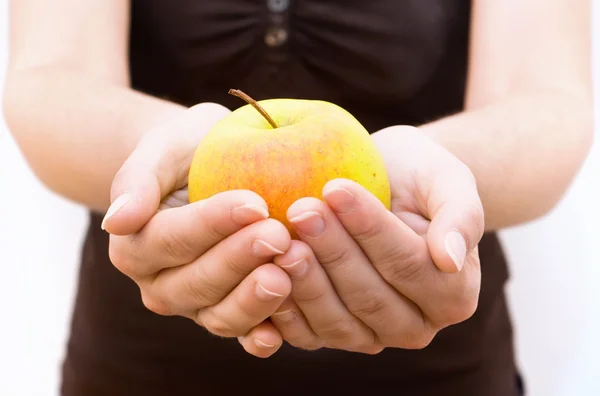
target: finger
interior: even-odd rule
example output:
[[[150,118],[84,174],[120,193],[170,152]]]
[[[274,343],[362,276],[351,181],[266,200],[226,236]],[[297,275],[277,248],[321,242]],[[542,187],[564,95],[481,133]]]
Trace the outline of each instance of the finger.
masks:
[[[264,200],[254,192],[239,190],[220,193],[210,198],[183,206],[164,210],[157,213],[138,234],[122,236],[112,236],[109,251],[113,264],[130,277],[137,279],[154,274],[162,269],[190,263],[221,241],[248,225],[268,218],[267,206]]]
[[[455,166],[441,169],[433,176],[429,186],[428,198],[426,203],[429,216],[432,220],[427,235],[427,242],[434,261],[440,270],[450,273],[461,271],[467,256],[478,244],[484,234],[484,214],[475,179],[467,167],[457,162]]]
[[[372,263],[376,265],[386,263],[392,263],[397,266],[397,270],[409,272],[419,271],[421,267],[430,262],[426,243],[424,239],[387,209],[383,205],[377,198],[362,186],[353,181],[345,179],[336,179],[327,183],[323,189],[323,197],[325,201],[334,212],[346,231],[358,244]]]
[[[260,358],[268,358],[278,351],[283,342],[281,334],[270,321],[266,320],[255,327],[246,335],[237,339],[248,353]]]
[[[360,248],[344,228],[336,216],[325,203],[315,198],[302,198],[292,204],[288,210],[288,218],[300,238],[311,247],[318,261],[323,267],[335,289],[346,307],[357,317],[376,332],[383,344],[410,347],[411,345],[422,344],[421,338],[430,334],[419,308],[411,301],[397,292],[381,277]]]
[[[323,347],[323,342],[319,337],[312,329],[302,311],[290,296],[288,297],[271,317],[271,321],[286,342],[297,348],[308,350],[315,350]],[[292,285],[292,291],[294,286]]]
[[[291,283],[286,273],[274,264],[266,264],[256,269],[246,278],[228,295],[222,301],[211,307],[201,309],[191,316],[197,323],[205,327],[210,332],[221,337],[239,337],[245,335],[253,328],[271,316],[290,293]]]
[[[381,348],[376,335],[372,330],[350,312],[337,294],[324,269],[318,262],[312,250],[306,243],[299,241],[293,241],[289,250],[283,255],[275,258],[275,263],[285,270],[289,275],[292,282],[291,298],[295,304],[290,303],[289,312],[284,315],[292,320],[292,313],[296,315],[296,320],[286,322],[273,316],[273,320],[282,334],[285,340],[291,343],[290,338],[299,345],[310,346],[319,345],[319,339],[323,340],[326,346],[334,348],[371,353],[379,352]],[[285,308],[281,306],[280,310],[285,312]]]
[[[447,274],[438,270],[430,255],[426,240],[420,236],[382,205],[377,198],[360,185],[350,180],[339,179],[330,182],[324,187],[323,194],[325,200],[332,208],[347,231],[358,243],[382,277],[397,290],[418,305],[430,321],[437,326],[447,325],[461,321],[469,317],[476,307],[479,290],[479,271],[474,267],[457,274]]]
[[[160,125],[142,137],[137,146],[115,176],[111,188],[111,204],[102,223],[102,228],[114,235],[125,235],[134,233],[140,230],[156,212],[162,199],[175,190],[185,186],[190,164],[196,147],[206,132],[221,118],[229,113],[228,109],[220,105],[212,103],[203,103],[186,110],[183,114]]]
[[[430,258],[426,242],[408,226],[383,206],[377,198],[363,187],[354,181],[343,179],[338,179],[328,182],[323,189],[323,196],[325,201],[334,212],[346,231],[357,243],[379,273],[397,290],[411,299],[415,298],[407,292],[415,282],[421,283],[427,273],[436,269]]]
[[[262,265],[271,262],[274,256],[282,254],[289,248],[290,238],[288,231],[283,224],[273,219],[267,219],[248,226],[220,242],[192,263],[178,267],[168,268],[158,273],[154,279],[149,281],[145,288],[152,295],[159,296],[165,305],[169,306],[178,313],[190,312],[198,309],[216,304],[226,296],[251,273]]]
[[[412,179],[415,203],[424,216],[431,221],[427,235],[428,245],[435,264],[440,270],[450,274],[460,270],[468,253],[472,251],[480,240],[484,230],[484,216],[474,176],[468,167],[447,150],[417,128],[404,126],[393,126],[379,131],[373,136],[380,150],[386,154],[386,167],[400,170],[389,174],[391,185],[406,185],[407,179]],[[402,146],[397,145],[399,133],[404,135]],[[403,150],[399,155],[393,151]],[[395,176],[404,180],[393,180]],[[403,191],[398,191],[396,195],[402,195]]]

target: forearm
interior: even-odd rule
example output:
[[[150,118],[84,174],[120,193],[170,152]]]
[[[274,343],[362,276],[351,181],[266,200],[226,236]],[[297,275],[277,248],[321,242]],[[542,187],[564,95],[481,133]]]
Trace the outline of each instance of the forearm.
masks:
[[[4,98],[4,110],[7,124],[30,166],[39,179],[51,189],[59,194],[96,210],[105,210],[110,202],[109,191],[113,177],[144,133],[161,121],[184,110],[182,106],[136,92],[125,86],[121,86],[67,69],[46,67],[42,68],[8,72]]]
[[[530,221],[547,213],[560,199],[570,184],[583,162],[591,145],[593,133],[592,99],[582,94],[572,94],[564,92],[539,92],[528,94],[516,95],[487,106],[471,110],[422,126],[421,130],[453,153],[471,169],[477,180],[479,192],[484,206],[487,230],[493,230]]]

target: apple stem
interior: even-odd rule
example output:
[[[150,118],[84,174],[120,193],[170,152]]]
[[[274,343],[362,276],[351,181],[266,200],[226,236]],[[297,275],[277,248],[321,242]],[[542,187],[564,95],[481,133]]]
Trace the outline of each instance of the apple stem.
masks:
[[[237,89],[231,89],[227,92],[232,95],[240,98],[245,101],[256,109],[269,123],[274,129],[278,128],[277,124],[274,121],[268,113],[259,105],[257,101],[242,91]]]

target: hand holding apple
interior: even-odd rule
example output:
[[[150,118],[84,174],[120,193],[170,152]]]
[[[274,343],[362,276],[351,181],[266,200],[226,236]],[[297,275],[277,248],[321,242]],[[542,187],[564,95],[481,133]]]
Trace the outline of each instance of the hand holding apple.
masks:
[[[287,216],[301,240],[294,240],[289,250],[275,259],[275,263],[287,271],[292,281],[291,294],[271,319],[285,340],[295,346],[306,349],[326,347],[373,354],[387,347],[415,349],[427,346],[440,329],[467,319],[473,314],[477,306],[481,275],[477,247],[484,228],[482,207],[472,174],[459,160],[413,127],[392,127],[374,134],[373,138],[385,158],[391,185],[392,203],[390,211],[367,190],[355,182],[345,179],[333,180],[326,184],[323,192],[324,202],[313,198],[302,198],[290,206]],[[252,337],[246,337],[242,341],[245,347]]]
[[[483,214],[472,175],[455,157],[413,130],[394,126],[370,137],[353,117],[330,103],[287,100],[261,102],[276,118],[251,112],[249,106],[229,114],[221,106],[205,104],[190,109],[180,118],[149,132],[116,176],[112,192],[114,198],[103,225],[111,235],[110,254],[115,266],[139,284],[145,305],[158,314],[187,316],[217,335],[238,338],[248,352],[265,358],[276,352],[284,338],[300,348],[330,347],[375,354],[385,347],[419,348],[427,344],[439,329],[467,318],[475,309],[480,277],[476,245],[483,229]],[[305,124],[288,115],[320,113],[314,106],[323,110],[323,118],[307,116]],[[326,155],[324,147],[336,149],[335,155]],[[278,123],[285,126],[273,129],[265,126]],[[244,129],[245,120],[255,127]],[[280,104],[288,118],[277,110]],[[186,181],[191,195],[188,203]]]
[[[219,105],[205,103],[184,111],[180,115],[147,133],[115,177],[112,187],[113,202],[106,215],[102,226],[110,233],[109,252],[112,264],[139,285],[142,302],[149,310],[161,315],[177,315],[187,317],[214,334],[224,337],[236,337],[246,335],[252,328],[256,336],[250,353],[260,357],[266,357],[277,351],[282,342],[280,335],[266,319],[277,310],[290,291],[290,280],[285,271],[273,264],[273,257],[286,251],[290,243],[290,236],[285,226],[273,219],[268,219],[267,203],[256,193],[243,190],[227,191],[188,205],[186,182],[190,163],[197,144],[216,121],[230,114],[229,110]]]

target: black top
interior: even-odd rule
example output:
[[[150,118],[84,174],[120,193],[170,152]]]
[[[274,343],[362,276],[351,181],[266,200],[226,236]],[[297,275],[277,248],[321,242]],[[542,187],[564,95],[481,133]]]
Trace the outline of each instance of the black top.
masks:
[[[461,0],[132,0],[130,51],[133,88],[186,105],[209,101],[221,103],[233,109],[244,103],[226,94],[229,88],[240,88],[257,99],[277,97],[321,99],[337,103],[355,115],[370,132],[395,124],[418,125],[462,110],[465,87],[470,13],[470,1]],[[259,359],[248,355],[235,339],[219,339],[185,318],[159,316],[144,308],[137,285],[114,268],[108,259],[108,235],[100,229],[101,216],[93,214],[83,250],[77,298],[63,374],[63,394],[68,396],[123,395],[230,395],[240,392],[265,395],[320,394],[333,385],[341,394],[480,396],[509,396],[518,395],[511,328],[503,290],[509,274],[496,234],[486,234],[480,245],[482,286],[478,310],[471,319],[441,331],[425,350],[388,349],[375,356],[325,349],[308,353],[285,345],[271,358]]]

